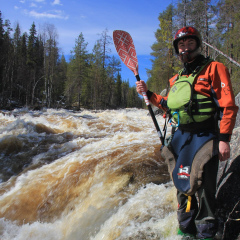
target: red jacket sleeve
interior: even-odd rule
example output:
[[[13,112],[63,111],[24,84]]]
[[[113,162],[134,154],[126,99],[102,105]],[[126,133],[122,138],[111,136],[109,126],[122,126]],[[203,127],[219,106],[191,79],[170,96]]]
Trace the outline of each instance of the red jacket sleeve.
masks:
[[[235,103],[235,98],[233,92],[231,83],[228,69],[221,63],[217,62],[212,62],[209,67],[209,75],[212,83],[211,86],[214,100],[219,108],[220,112],[220,133],[219,140],[228,141],[226,140],[230,141],[230,137],[235,124],[238,108]]]

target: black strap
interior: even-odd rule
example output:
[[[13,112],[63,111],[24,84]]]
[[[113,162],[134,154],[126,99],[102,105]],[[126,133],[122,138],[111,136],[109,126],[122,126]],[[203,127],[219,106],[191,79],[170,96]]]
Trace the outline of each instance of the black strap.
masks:
[[[215,106],[213,102],[209,103],[205,103],[195,104],[192,105],[192,110],[199,111],[200,109],[204,109],[203,110],[207,108],[214,108]]]
[[[212,112],[194,112],[192,113],[193,117],[195,115],[212,115],[212,117],[215,113],[215,111],[210,111]]]

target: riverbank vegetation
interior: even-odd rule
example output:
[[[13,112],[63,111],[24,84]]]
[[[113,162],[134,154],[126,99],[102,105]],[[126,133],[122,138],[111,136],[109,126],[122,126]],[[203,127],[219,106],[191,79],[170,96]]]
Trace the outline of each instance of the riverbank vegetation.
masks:
[[[75,42],[69,58],[61,54],[61,47],[58,43],[58,33],[54,25],[47,23],[37,31],[34,21],[27,32],[21,33],[20,22],[13,29],[10,20],[3,19],[0,11],[0,109],[26,106],[34,108],[51,107],[55,108],[62,107],[66,108],[111,109],[144,106],[143,99],[138,96],[134,87],[130,86],[128,80],[121,78],[121,64],[119,59],[110,54],[109,47],[112,41],[107,29],[103,31],[91,52],[87,50],[87,43],[84,38],[84,33],[80,32]],[[203,54],[223,63],[229,68],[235,95],[240,91],[238,81],[240,69],[232,60],[238,62],[240,55],[240,2],[236,0],[218,0],[214,1],[206,0],[181,0],[175,5],[170,4],[167,9],[159,14],[159,28],[155,31],[156,40],[152,46],[152,68],[148,70],[148,87],[155,92],[160,92],[168,87],[168,79],[180,69],[180,64],[174,52],[172,45],[173,36],[177,29],[185,25],[191,25],[200,30],[203,37]],[[218,53],[224,52],[228,57]],[[218,51],[208,46],[214,46]]]

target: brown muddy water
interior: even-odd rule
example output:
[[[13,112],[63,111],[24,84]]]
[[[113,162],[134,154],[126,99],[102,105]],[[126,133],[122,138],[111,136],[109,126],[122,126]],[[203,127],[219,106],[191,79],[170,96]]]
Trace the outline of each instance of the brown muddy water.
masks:
[[[0,240],[115,240],[126,240],[153,239],[176,240],[177,219],[176,214],[177,205],[174,188],[167,172],[167,167],[159,155],[160,141],[151,119],[147,114],[147,110],[132,109],[100,111],[87,111],[75,112],[64,110],[29,111],[24,109],[0,113],[0,180]],[[162,129],[164,121],[160,115],[157,119]]]

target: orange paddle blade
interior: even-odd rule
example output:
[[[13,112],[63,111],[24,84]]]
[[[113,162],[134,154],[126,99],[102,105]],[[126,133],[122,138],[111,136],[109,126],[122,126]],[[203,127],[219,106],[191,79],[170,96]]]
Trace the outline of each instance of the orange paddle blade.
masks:
[[[133,72],[135,76],[138,75],[138,61],[136,53],[134,44],[132,39],[129,33],[125,31],[119,30],[114,30],[113,33],[113,39],[115,47],[118,53],[118,54],[125,65]]]

